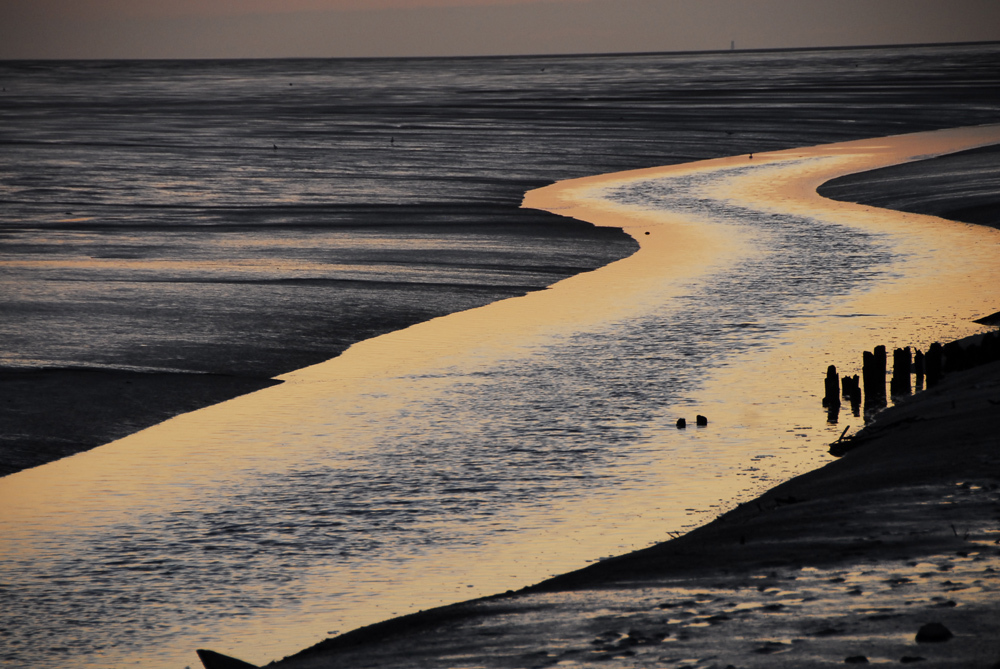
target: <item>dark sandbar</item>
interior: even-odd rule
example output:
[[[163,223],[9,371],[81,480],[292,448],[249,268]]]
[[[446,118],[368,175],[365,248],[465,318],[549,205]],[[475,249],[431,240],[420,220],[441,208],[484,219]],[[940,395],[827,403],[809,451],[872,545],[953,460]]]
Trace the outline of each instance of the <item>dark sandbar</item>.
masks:
[[[924,160],[897,165],[858,174],[848,175],[831,180],[817,189],[820,195],[833,199],[858,203],[912,213],[931,215],[951,220],[1000,228],[1000,144]]]

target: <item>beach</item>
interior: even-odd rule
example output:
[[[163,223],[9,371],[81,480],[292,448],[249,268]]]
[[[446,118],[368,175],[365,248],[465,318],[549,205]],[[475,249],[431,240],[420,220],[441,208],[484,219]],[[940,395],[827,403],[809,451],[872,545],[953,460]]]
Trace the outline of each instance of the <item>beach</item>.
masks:
[[[260,80],[314,86],[298,99],[305,115],[284,140],[303,142],[293,157],[267,147],[266,180],[245,182],[227,173],[195,194],[190,174],[175,173],[173,190],[137,190],[161,198],[153,207],[87,202],[94,219],[51,223],[31,192],[16,204],[34,222],[19,221],[6,249],[19,256],[7,278],[15,296],[6,327],[29,346],[14,351],[19,375],[63,358],[71,367],[44,369],[73,383],[60,412],[90,392],[95,409],[115,408],[123,382],[147,379],[146,420],[165,417],[156,396],[172,386],[184,402],[186,378],[220,391],[206,406],[133,433],[127,423],[111,444],[0,478],[5,617],[11,621],[4,660],[16,666],[194,666],[194,648],[209,648],[262,664],[339,633],[417,611],[520,588],[689,533],[779,484],[832,461],[826,445],[866,422],[846,405],[836,417],[819,404],[826,365],[856,373],[862,351],[877,345],[925,347],[980,331],[974,319],[995,311],[995,233],[984,228],[819,199],[814,188],[838,175],[994,143],[996,127],[969,128],[898,140],[885,134],[990,120],[990,103],[963,106],[928,92],[993,52],[955,47],[943,61],[934,49],[756,55],[738,67],[734,88],[726,55],[352,64],[393,82],[411,69],[421,77],[402,107],[358,112],[364,130],[332,152],[306,130],[325,117],[329,63],[121,66],[143,86],[165,75],[172,93],[219,79],[241,96]],[[865,82],[894,76],[898,59],[922,73],[902,108]],[[402,122],[390,146],[415,143],[390,161],[370,163],[388,117]],[[246,184],[290,186],[291,205],[273,206],[277,190],[238,208]],[[808,81],[831,81],[851,71],[847,110]],[[205,153],[224,166],[248,155],[227,137]],[[541,108],[534,96],[552,85],[550,76],[615,100],[554,89]],[[457,152],[484,129],[489,141],[518,150]],[[325,166],[307,180],[279,177],[295,161]],[[559,179],[528,204],[549,210],[513,209],[525,191]],[[121,417],[85,410],[94,427],[122,426]],[[466,99],[473,89],[476,102],[430,109],[427,98]],[[626,78],[602,82],[592,69],[625,66]],[[518,95],[491,87],[516,74]],[[229,70],[247,67],[255,76],[226,81]],[[39,313],[51,338],[31,335]],[[782,77],[758,88],[761,72],[782,72]],[[811,149],[808,139],[853,141]],[[291,108],[266,97],[268,112]],[[203,193],[229,201],[206,207]]]
[[[995,667],[1000,655],[998,592],[1000,588],[1000,536],[996,521],[1000,482],[997,436],[1000,426],[1000,362],[948,376],[942,384],[880,414],[872,441],[823,468],[791,480],[678,539],[547,581],[528,589],[422,613],[354,631],[267,666],[283,668],[356,667],[533,667],[556,666],[818,667],[858,663],[918,663],[925,667]],[[948,631],[931,640],[917,638],[921,629],[936,622]]]
[[[901,400],[852,437],[860,445],[836,461],[780,485],[676,539],[541,582],[524,589],[386,621],[333,638],[269,666],[299,668],[342,666],[414,667],[457,666],[517,667],[570,666],[799,667],[892,662],[934,667],[993,667],[1000,658],[1000,642],[994,632],[1000,620],[1000,552],[996,516],[1000,494],[1000,410],[1000,361],[954,373],[933,388]],[[607,184],[645,180],[686,168],[682,166],[578,180],[528,194],[524,203],[627,229],[642,243],[647,228],[659,232],[648,211],[629,215],[592,195],[608,192]],[[965,135],[965,142],[991,141],[996,127],[815,148],[822,155],[853,155],[853,166],[905,163],[909,156],[934,153]],[[806,188],[771,187],[770,192],[796,192],[803,199],[830,175],[815,179],[799,171],[790,182]],[[712,163],[712,168],[728,169],[735,159]],[[780,160],[779,156],[757,156],[756,160]]]

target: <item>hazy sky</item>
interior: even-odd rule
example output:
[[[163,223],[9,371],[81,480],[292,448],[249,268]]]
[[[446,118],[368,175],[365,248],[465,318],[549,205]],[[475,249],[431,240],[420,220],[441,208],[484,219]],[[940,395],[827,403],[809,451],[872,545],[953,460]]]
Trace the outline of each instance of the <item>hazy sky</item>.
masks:
[[[415,56],[618,52],[728,49],[733,40],[738,48],[832,46],[1000,40],[1000,0],[0,0],[0,58],[146,58]]]

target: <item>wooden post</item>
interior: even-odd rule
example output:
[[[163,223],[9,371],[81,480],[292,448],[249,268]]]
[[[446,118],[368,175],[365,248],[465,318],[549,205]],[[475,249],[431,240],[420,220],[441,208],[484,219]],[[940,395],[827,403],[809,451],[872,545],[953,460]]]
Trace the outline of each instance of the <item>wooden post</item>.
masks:
[[[893,353],[893,374],[890,386],[892,395],[907,395],[911,393],[910,369],[912,364],[911,351],[909,347],[901,349],[895,349]]]
[[[943,348],[940,343],[935,342],[930,347],[924,359],[927,387],[932,387],[939,383],[943,375],[942,361],[943,353]]]
[[[825,381],[825,392],[823,402],[823,406],[828,407],[839,407],[841,403],[840,400],[840,386],[839,379],[835,365],[830,365],[827,371],[827,375]]]
[[[875,372],[875,376],[878,381],[876,385],[879,399],[885,399],[886,393],[887,352],[885,346],[880,345],[874,348]]]

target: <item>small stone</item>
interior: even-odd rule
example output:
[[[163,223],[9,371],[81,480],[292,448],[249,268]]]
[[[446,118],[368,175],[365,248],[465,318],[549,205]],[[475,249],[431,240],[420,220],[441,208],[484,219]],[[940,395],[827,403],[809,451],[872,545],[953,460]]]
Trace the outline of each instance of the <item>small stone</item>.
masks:
[[[919,643],[932,643],[945,642],[952,638],[953,634],[941,623],[934,622],[923,625],[918,631],[916,635],[916,641]]]
[[[696,425],[701,426],[707,426],[708,422],[708,418],[702,415],[697,415],[696,418]]]
[[[905,664],[921,662],[926,661],[926,658],[918,656],[904,656],[900,659],[900,663]]]
[[[849,664],[868,664],[869,662],[866,656],[862,655],[858,655],[856,656],[850,656],[844,659],[844,663]]]
[[[676,427],[679,429],[683,429],[686,428],[686,420],[683,418],[679,418],[676,423]]]

